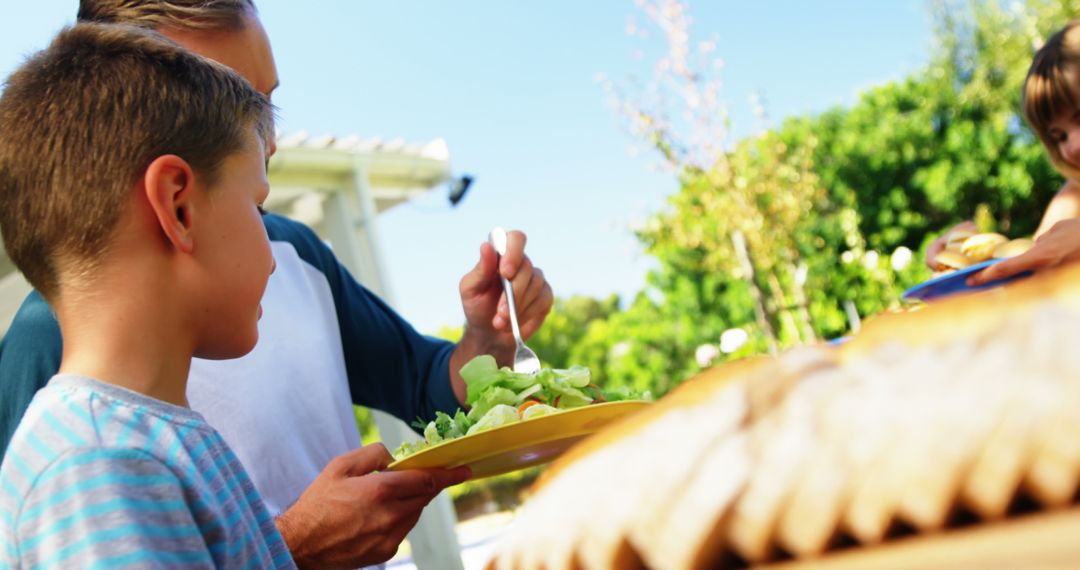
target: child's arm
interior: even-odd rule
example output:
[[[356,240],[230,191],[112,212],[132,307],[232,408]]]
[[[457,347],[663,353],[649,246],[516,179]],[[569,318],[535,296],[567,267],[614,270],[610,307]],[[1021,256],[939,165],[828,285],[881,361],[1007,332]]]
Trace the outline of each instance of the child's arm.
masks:
[[[142,450],[106,448],[83,448],[61,456],[36,477],[36,482],[24,498],[15,521],[17,557],[23,567],[89,567],[93,565],[153,567],[159,566],[214,567],[210,550],[216,545],[209,544],[194,517],[180,480],[166,465]]]
[[[1027,271],[1037,271],[1080,262],[1080,218],[1072,218],[1059,221],[1037,240],[1032,248],[1025,253],[999,262],[969,277],[968,283],[974,286],[1009,277]]]
[[[991,266],[969,277],[968,282],[974,286],[980,285],[1028,271],[1037,271],[1074,263],[1080,261],[1080,184],[1069,179],[1048,206],[1038,229],[1035,234],[1036,244],[1025,253],[1005,260]]]
[[[1058,221],[1080,217],[1080,184],[1069,179],[1047,206],[1039,226],[1034,235],[1035,240],[1049,231]]]

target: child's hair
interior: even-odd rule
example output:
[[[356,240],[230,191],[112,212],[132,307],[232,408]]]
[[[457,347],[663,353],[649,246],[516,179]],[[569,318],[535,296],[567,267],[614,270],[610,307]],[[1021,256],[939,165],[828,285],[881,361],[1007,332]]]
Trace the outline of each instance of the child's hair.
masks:
[[[266,142],[273,136],[273,108],[268,99],[232,70],[195,54],[152,31],[129,26],[97,24],[80,24],[62,31],[46,49],[34,55],[9,77],[0,101],[0,231],[9,256],[33,286],[48,299],[57,293],[61,271],[65,277],[85,274],[110,246],[110,238],[135,186],[153,159],[170,153],[185,159],[208,188],[214,183],[223,159],[247,146],[254,131]]]
[[[1024,116],[1045,147],[1052,163],[1059,172],[1071,179],[1080,180],[1080,170],[1066,162],[1060,152],[1057,142],[1050,137],[1050,124],[1063,114],[1071,114],[1080,109],[1080,19],[1072,21],[1048,39],[1035,55],[1025,80],[1022,95],[1022,108]]]
[[[244,18],[255,11],[254,0],[81,0],[77,17],[79,22],[112,23],[126,24],[153,29],[166,28],[191,29],[229,30],[239,30],[244,24]]]

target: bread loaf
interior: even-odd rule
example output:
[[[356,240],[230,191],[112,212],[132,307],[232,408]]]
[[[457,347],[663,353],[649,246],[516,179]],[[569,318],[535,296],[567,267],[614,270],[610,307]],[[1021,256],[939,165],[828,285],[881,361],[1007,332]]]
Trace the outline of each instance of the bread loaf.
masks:
[[[872,545],[891,540],[898,532],[947,533],[956,519],[991,521],[1007,516],[1020,501],[1048,510],[1073,503],[1080,478],[1080,351],[1074,345],[1080,337],[1080,267],[1037,276],[1005,287],[943,301],[916,312],[883,315],[869,321],[855,339],[837,348],[814,347],[716,367],[687,382],[648,409],[602,431],[565,454],[538,481],[529,500],[497,546],[489,568],[652,568],[661,569],[712,568],[827,556],[837,544]]]

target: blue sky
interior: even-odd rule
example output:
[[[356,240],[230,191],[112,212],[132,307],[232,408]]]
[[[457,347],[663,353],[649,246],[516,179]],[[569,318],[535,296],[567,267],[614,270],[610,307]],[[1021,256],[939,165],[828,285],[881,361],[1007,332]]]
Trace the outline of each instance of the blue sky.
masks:
[[[492,225],[523,229],[529,236],[528,251],[560,296],[622,294],[626,299],[642,288],[649,263],[630,232],[630,224],[663,207],[666,197],[677,190],[673,174],[656,169],[653,156],[628,152],[637,141],[625,132],[595,78],[599,72],[617,80],[632,74],[647,78],[654,51],[635,61],[633,51],[648,46],[625,32],[630,17],[643,26],[646,20],[631,0],[550,0],[543,2],[482,1],[262,0],[257,3],[275,50],[282,85],[275,95],[282,131],[403,138],[416,142],[442,137],[448,141],[455,173],[472,173],[477,180],[460,206],[450,209],[444,191],[380,215],[378,222],[394,305],[421,330],[428,332],[464,321],[457,292],[458,279],[476,263],[479,247]],[[853,103],[859,90],[903,76],[927,63],[932,24],[924,1],[798,0],[689,1],[694,39],[717,38],[716,55],[724,60],[722,97],[730,111],[736,136],[757,128],[748,99],[755,90],[763,93],[771,120]],[[77,1],[38,0],[11,7],[0,23],[0,73],[6,75],[27,54],[44,46],[56,30],[73,20]]]

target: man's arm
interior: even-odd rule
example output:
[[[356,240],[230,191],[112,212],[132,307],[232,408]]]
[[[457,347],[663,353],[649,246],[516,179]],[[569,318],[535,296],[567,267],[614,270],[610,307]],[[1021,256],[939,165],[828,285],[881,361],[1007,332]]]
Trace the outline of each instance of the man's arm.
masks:
[[[383,410],[407,422],[420,417],[431,419],[436,411],[453,412],[459,404],[452,390],[449,375],[451,353],[455,350],[453,343],[420,334],[383,301],[356,281],[340,263],[329,248],[306,226],[271,213],[264,220],[271,239],[291,243],[301,258],[324,276],[332,294],[342,345],[350,392],[354,403]]]
[[[62,344],[59,326],[50,308],[41,296],[35,290],[25,299],[0,345],[0,456],[4,453],[13,434],[34,395],[59,369],[62,351]]]

